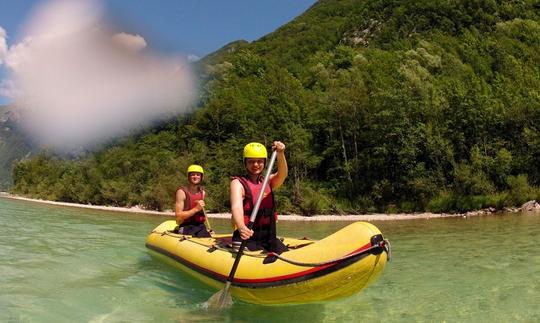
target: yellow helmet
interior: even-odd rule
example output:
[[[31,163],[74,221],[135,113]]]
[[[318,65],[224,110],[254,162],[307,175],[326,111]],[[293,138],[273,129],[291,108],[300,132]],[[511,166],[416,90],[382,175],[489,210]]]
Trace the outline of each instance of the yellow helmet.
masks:
[[[200,165],[192,164],[187,169],[187,175],[192,172],[197,172],[203,174],[204,174],[204,170],[203,169]]]
[[[252,142],[247,144],[244,148],[243,153],[243,158],[262,158],[266,159],[267,157],[267,151],[264,145],[261,144],[256,142]]]

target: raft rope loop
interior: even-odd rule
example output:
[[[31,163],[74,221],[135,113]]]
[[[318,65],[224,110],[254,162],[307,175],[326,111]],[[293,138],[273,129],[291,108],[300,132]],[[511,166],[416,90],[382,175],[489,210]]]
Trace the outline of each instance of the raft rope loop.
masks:
[[[386,238],[384,240],[366,249],[358,251],[348,255],[330,260],[322,262],[316,263],[309,263],[296,261],[282,256],[273,252],[269,252],[268,255],[270,257],[275,257],[283,261],[299,266],[311,267],[315,267],[329,264],[338,262],[364,254],[371,253],[373,250],[380,249],[384,250],[387,254],[388,262],[391,258],[391,247],[389,242]]]
[[[369,253],[374,250],[379,248],[383,250],[387,253],[387,260],[391,261],[392,256],[391,247],[390,243],[388,239],[384,239],[376,244],[364,250],[359,251],[345,256],[322,262],[316,263],[311,263],[299,262],[282,256],[273,252],[269,252],[269,253],[265,255],[261,255],[260,257],[275,257],[281,260],[295,265],[309,267],[315,267],[333,263],[341,261],[357,256],[364,254]],[[202,243],[196,242],[190,239],[190,237],[184,236],[180,234],[172,234],[167,231],[160,232],[156,231],[152,231],[151,233],[156,233],[162,236],[166,235],[178,238],[180,242],[187,240],[204,246],[208,246]],[[229,249],[220,247],[212,243],[211,248],[215,248],[217,250],[224,250],[229,251]]]
[[[211,248],[209,249],[217,250],[230,251],[230,249],[220,247],[215,244],[208,244],[191,239],[192,237],[188,235],[184,235],[175,233],[171,233],[170,231],[162,231],[164,232],[157,231],[153,230],[155,231],[151,231],[151,233],[155,233],[160,235],[163,236],[169,236],[174,238],[178,238],[179,243],[180,242],[187,241],[203,246]],[[266,255],[261,255],[262,258]]]
[[[185,240],[189,240],[190,238],[189,236],[181,235],[183,234],[172,233],[168,231],[162,231],[162,232],[153,230],[155,231],[151,231],[151,233],[159,234],[161,236],[168,236],[176,238],[178,238],[180,242]]]
[[[382,244],[384,249],[387,254],[387,260],[390,261],[391,261],[392,255],[391,246],[389,240],[385,239],[381,242],[379,242],[379,246],[380,245]]]

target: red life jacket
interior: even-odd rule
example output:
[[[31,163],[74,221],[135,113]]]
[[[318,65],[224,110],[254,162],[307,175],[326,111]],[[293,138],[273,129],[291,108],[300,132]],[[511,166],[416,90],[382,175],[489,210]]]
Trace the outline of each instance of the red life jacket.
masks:
[[[197,201],[204,200],[205,193],[204,189],[200,187],[197,193],[192,193],[185,187],[179,187],[184,192],[186,197],[184,201],[184,211],[187,211],[197,206]],[[205,216],[203,211],[199,211],[192,216],[184,220],[181,224],[181,226],[186,225],[194,225],[203,224],[205,221]]]
[[[244,176],[239,176],[232,179],[238,179],[244,189],[243,209],[244,211],[244,223],[248,225],[251,215],[251,213],[254,207],[263,183],[264,177],[260,175],[256,183],[253,183],[248,177]],[[265,190],[263,198],[261,202],[253,228],[256,229],[265,228],[269,226],[273,220],[277,220],[277,214],[275,211],[275,204],[274,195],[270,185],[268,184]]]

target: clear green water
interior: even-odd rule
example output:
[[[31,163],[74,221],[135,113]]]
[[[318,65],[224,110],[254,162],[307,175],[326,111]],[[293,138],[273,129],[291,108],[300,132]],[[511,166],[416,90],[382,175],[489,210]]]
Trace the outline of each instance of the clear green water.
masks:
[[[540,215],[512,215],[430,220],[388,221],[375,223],[392,243],[393,257],[378,281],[360,293],[345,299],[319,304],[268,307],[237,303],[230,309],[220,313],[208,313],[202,305],[215,291],[167,265],[153,260],[144,246],[146,234],[166,218],[160,217],[106,212],[51,206],[4,199],[0,200],[0,322],[304,322],[540,322]],[[346,222],[332,223],[282,222],[278,224],[280,234],[299,237],[321,238],[345,226]],[[212,225],[221,232],[231,229],[227,221],[212,220]]]

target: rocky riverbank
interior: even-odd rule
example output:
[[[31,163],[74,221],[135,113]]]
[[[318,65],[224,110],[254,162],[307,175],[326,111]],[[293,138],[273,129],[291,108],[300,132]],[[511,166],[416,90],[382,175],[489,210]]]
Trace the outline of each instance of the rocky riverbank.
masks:
[[[490,208],[462,213],[432,213],[428,212],[416,213],[403,213],[387,214],[379,213],[359,215],[337,215],[333,214],[327,215],[302,216],[300,215],[280,215],[280,220],[301,221],[361,221],[405,220],[418,219],[428,219],[454,217],[463,217],[482,216],[495,214],[503,212],[515,213],[520,212],[532,212],[540,214],[540,204],[534,200],[526,203],[520,207],[510,208],[506,208],[502,210],[497,210],[494,208]],[[146,210],[139,207],[130,207],[132,208],[72,203],[51,201],[24,197],[15,195],[5,192],[0,192],[0,198],[6,198],[46,204],[109,211],[160,215],[174,217],[174,211],[158,211]],[[209,213],[207,217],[214,218],[230,218],[230,213]]]

